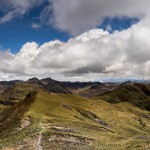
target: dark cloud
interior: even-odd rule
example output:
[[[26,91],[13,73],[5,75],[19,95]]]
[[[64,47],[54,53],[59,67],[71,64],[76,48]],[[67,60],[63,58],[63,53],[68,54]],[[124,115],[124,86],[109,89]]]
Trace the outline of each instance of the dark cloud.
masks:
[[[82,76],[82,74],[95,73],[104,73],[105,72],[104,69],[105,71],[105,66],[103,67],[99,65],[101,64],[97,65],[92,65],[88,67],[87,65],[87,67],[79,68],[78,69],[67,72],[64,72],[64,74],[72,75],[70,74],[76,75],[77,73],[77,75],[81,74]]]

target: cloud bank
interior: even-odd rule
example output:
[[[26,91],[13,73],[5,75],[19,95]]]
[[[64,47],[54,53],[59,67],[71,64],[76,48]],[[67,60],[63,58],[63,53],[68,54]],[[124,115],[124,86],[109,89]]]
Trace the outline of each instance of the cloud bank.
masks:
[[[111,34],[108,32],[101,29],[93,29],[86,32],[76,37],[71,39],[66,42],[62,42],[57,40],[46,43],[40,46],[36,42],[26,43],[16,55],[11,54],[9,51],[1,52],[0,72],[10,75],[11,74],[15,79],[16,74],[27,77],[34,76],[53,76],[56,78],[61,78],[62,80],[66,80],[71,78],[74,80],[91,80],[91,78],[94,80],[98,80],[102,78],[111,77],[133,77],[138,78],[149,79],[150,71],[150,32],[149,23],[144,18],[142,21],[132,26],[128,29],[123,31],[116,31]]]

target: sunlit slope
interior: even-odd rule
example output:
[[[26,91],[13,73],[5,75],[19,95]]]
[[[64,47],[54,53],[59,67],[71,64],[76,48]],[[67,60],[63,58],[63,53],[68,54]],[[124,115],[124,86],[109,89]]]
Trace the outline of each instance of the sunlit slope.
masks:
[[[11,123],[15,125],[13,127],[3,133],[1,137],[0,144],[2,146],[8,147],[16,149],[20,146],[25,149],[36,149],[37,147],[41,147],[45,150],[54,149],[92,149],[128,149],[143,149],[146,147],[150,147],[150,114],[148,111],[142,110],[136,107],[131,104],[127,103],[112,104],[99,99],[85,99],[77,96],[71,95],[49,93],[41,91],[36,95],[36,99],[29,104],[20,105],[26,110],[21,117],[17,116],[21,120],[17,123],[13,122]],[[18,108],[16,106],[15,111],[16,112]],[[23,106],[25,105],[29,107]],[[10,118],[6,118],[9,120]]]

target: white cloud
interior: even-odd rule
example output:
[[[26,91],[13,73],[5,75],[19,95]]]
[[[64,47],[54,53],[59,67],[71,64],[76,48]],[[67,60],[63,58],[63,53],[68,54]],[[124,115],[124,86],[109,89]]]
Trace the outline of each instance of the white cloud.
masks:
[[[3,0],[5,1],[1,1],[0,4],[0,10],[3,14],[3,15],[0,19],[0,24],[5,23],[11,20],[16,17],[19,17],[23,15],[29,10],[39,5],[44,1],[42,0]]]
[[[138,17],[140,18],[150,13],[149,7],[150,3],[149,0],[138,0],[140,1],[134,0],[83,0],[49,0],[50,2],[49,6],[48,6],[43,10],[42,15],[43,20],[45,19],[46,23],[53,24],[54,27],[66,32],[68,32],[73,35],[76,35],[83,32],[95,27],[100,24],[105,17],[119,17],[123,16],[132,17]],[[50,13],[52,12],[53,14]]]
[[[0,72],[7,74],[12,74],[17,77],[20,75],[26,77],[37,76],[41,77],[44,76],[52,76],[58,79],[65,80],[69,79],[76,80],[97,80],[101,78],[111,77],[138,78],[149,78],[150,72],[150,42],[149,44],[150,34],[149,22],[145,18],[138,23],[132,26],[128,29],[123,31],[116,31],[111,34],[108,32],[101,29],[96,29],[90,30],[76,37],[71,39],[67,42],[55,41],[51,41],[40,46],[36,42],[26,43],[16,55],[12,55],[9,51],[5,52],[1,52],[1,57],[0,67],[1,65]]]
[[[32,27],[33,29],[37,29],[41,27],[41,25],[37,23],[32,23]]]

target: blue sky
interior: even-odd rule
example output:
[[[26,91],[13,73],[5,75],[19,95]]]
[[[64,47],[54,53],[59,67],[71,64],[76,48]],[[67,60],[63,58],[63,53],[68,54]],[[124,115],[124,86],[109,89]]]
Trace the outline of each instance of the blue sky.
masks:
[[[2,25],[0,25],[0,43],[2,47],[3,50],[10,48],[12,53],[17,53],[20,49],[25,43],[34,41],[38,43],[40,45],[46,42],[53,40],[58,39],[62,41],[66,41],[70,36],[66,33],[60,32],[57,30],[53,28],[45,26],[41,27],[37,29],[32,28],[32,23],[30,20],[30,18],[28,18],[24,17],[26,18],[16,19],[14,20]],[[30,17],[32,17],[31,15]]]
[[[35,41],[33,42],[37,42],[40,45],[44,44],[43,43],[58,39],[62,41],[67,41],[70,37],[69,33],[61,32],[59,30],[54,28],[50,26],[44,25],[40,22],[39,16],[41,12],[41,11],[46,4],[45,4],[41,6],[33,9],[26,14],[20,17],[18,17],[3,24],[0,24],[0,42],[1,48],[2,50],[11,49],[12,54],[13,53],[17,53],[25,43]],[[41,27],[37,28],[33,28],[32,25],[33,23],[42,24]]]
[[[111,27],[112,30],[108,32],[112,32],[111,33],[116,30],[117,30],[121,31],[129,28],[134,24],[135,24],[140,20],[137,18],[123,17],[124,18],[117,17],[111,18],[107,17],[103,19],[103,21],[98,27],[103,29],[106,30],[107,30],[107,27]]]

